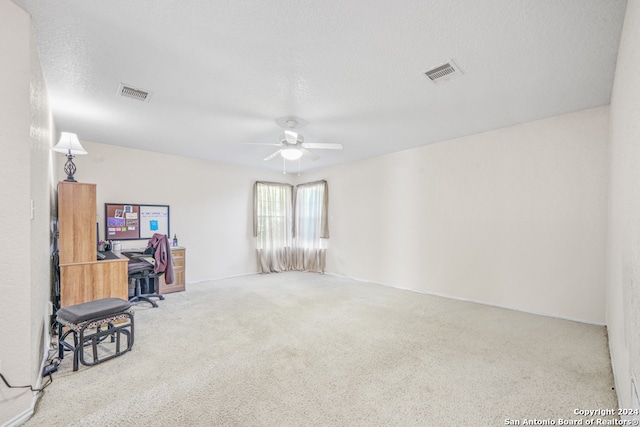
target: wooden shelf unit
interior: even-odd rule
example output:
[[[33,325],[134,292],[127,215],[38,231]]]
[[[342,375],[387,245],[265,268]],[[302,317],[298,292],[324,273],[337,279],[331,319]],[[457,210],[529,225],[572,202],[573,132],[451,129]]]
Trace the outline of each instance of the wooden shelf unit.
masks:
[[[66,181],[58,183],[58,222],[59,244],[60,288],[60,307],[64,307],[98,299],[110,297],[115,297],[128,300],[128,258],[118,254],[118,259],[97,261],[96,192],[96,185]]]
[[[58,219],[59,241],[59,252],[60,264],[96,261],[96,243],[97,239],[96,218],[96,185],[72,182],[59,182],[58,187]]]

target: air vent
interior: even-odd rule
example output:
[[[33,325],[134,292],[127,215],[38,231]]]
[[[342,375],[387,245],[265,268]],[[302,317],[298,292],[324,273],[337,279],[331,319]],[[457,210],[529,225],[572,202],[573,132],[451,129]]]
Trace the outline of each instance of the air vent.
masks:
[[[440,83],[462,75],[462,73],[457,65],[451,60],[446,63],[436,67],[429,70],[424,73],[432,82],[436,83]]]
[[[151,92],[132,87],[132,86],[121,83],[119,87],[118,93],[122,96],[127,97],[138,100],[144,102],[148,102],[151,96]]]

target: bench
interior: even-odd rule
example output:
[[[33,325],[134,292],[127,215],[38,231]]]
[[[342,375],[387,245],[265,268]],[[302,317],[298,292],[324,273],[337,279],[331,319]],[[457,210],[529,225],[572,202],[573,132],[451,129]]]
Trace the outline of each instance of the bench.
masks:
[[[134,318],[130,302],[119,298],[106,298],[65,307],[58,310],[56,318],[58,325],[58,356],[62,361],[65,350],[73,352],[73,371],[77,371],[80,363],[87,366],[95,365],[121,355],[132,349],[134,338]],[[85,354],[85,347],[91,349],[91,358],[87,360]],[[65,341],[70,334],[73,338],[73,345]],[[122,349],[122,337],[126,337],[126,348]],[[109,339],[110,345],[99,345]],[[65,326],[67,330],[63,333]]]

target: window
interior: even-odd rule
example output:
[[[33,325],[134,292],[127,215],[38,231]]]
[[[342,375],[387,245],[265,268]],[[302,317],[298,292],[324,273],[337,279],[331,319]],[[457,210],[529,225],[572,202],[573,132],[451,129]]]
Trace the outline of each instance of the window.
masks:
[[[327,216],[326,181],[319,181],[300,185],[296,187],[295,222],[295,239],[297,248],[314,249],[322,249],[326,243],[324,239],[328,238]]]
[[[254,222],[254,233],[257,239],[256,244],[257,249],[286,248],[292,246],[292,193],[293,189],[292,185],[274,183],[256,182],[254,192],[254,207],[255,211]]]
[[[292,185],[257,181],[254,187],[254,231],[259,269],[263,273],[296,270],[324,272],[326,241],[328,234],[327,207],[328,193],[326,180],[296,186],[295,193]]]

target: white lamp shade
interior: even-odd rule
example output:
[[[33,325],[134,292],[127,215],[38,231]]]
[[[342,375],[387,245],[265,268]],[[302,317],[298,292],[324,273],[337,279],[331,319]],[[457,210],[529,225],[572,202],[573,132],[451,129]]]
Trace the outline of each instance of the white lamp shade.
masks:
[[[295,160],[299,159],[302,155],[302,151],[295,148],[286,148],[282,150],[281,151],[281,156],[287,160]]]
[[[51,150],[58,152],[66,154],[79,155],[87,154],[87,152],[81,145],[76,134],[67,132],[62,132],[59,142]]]

